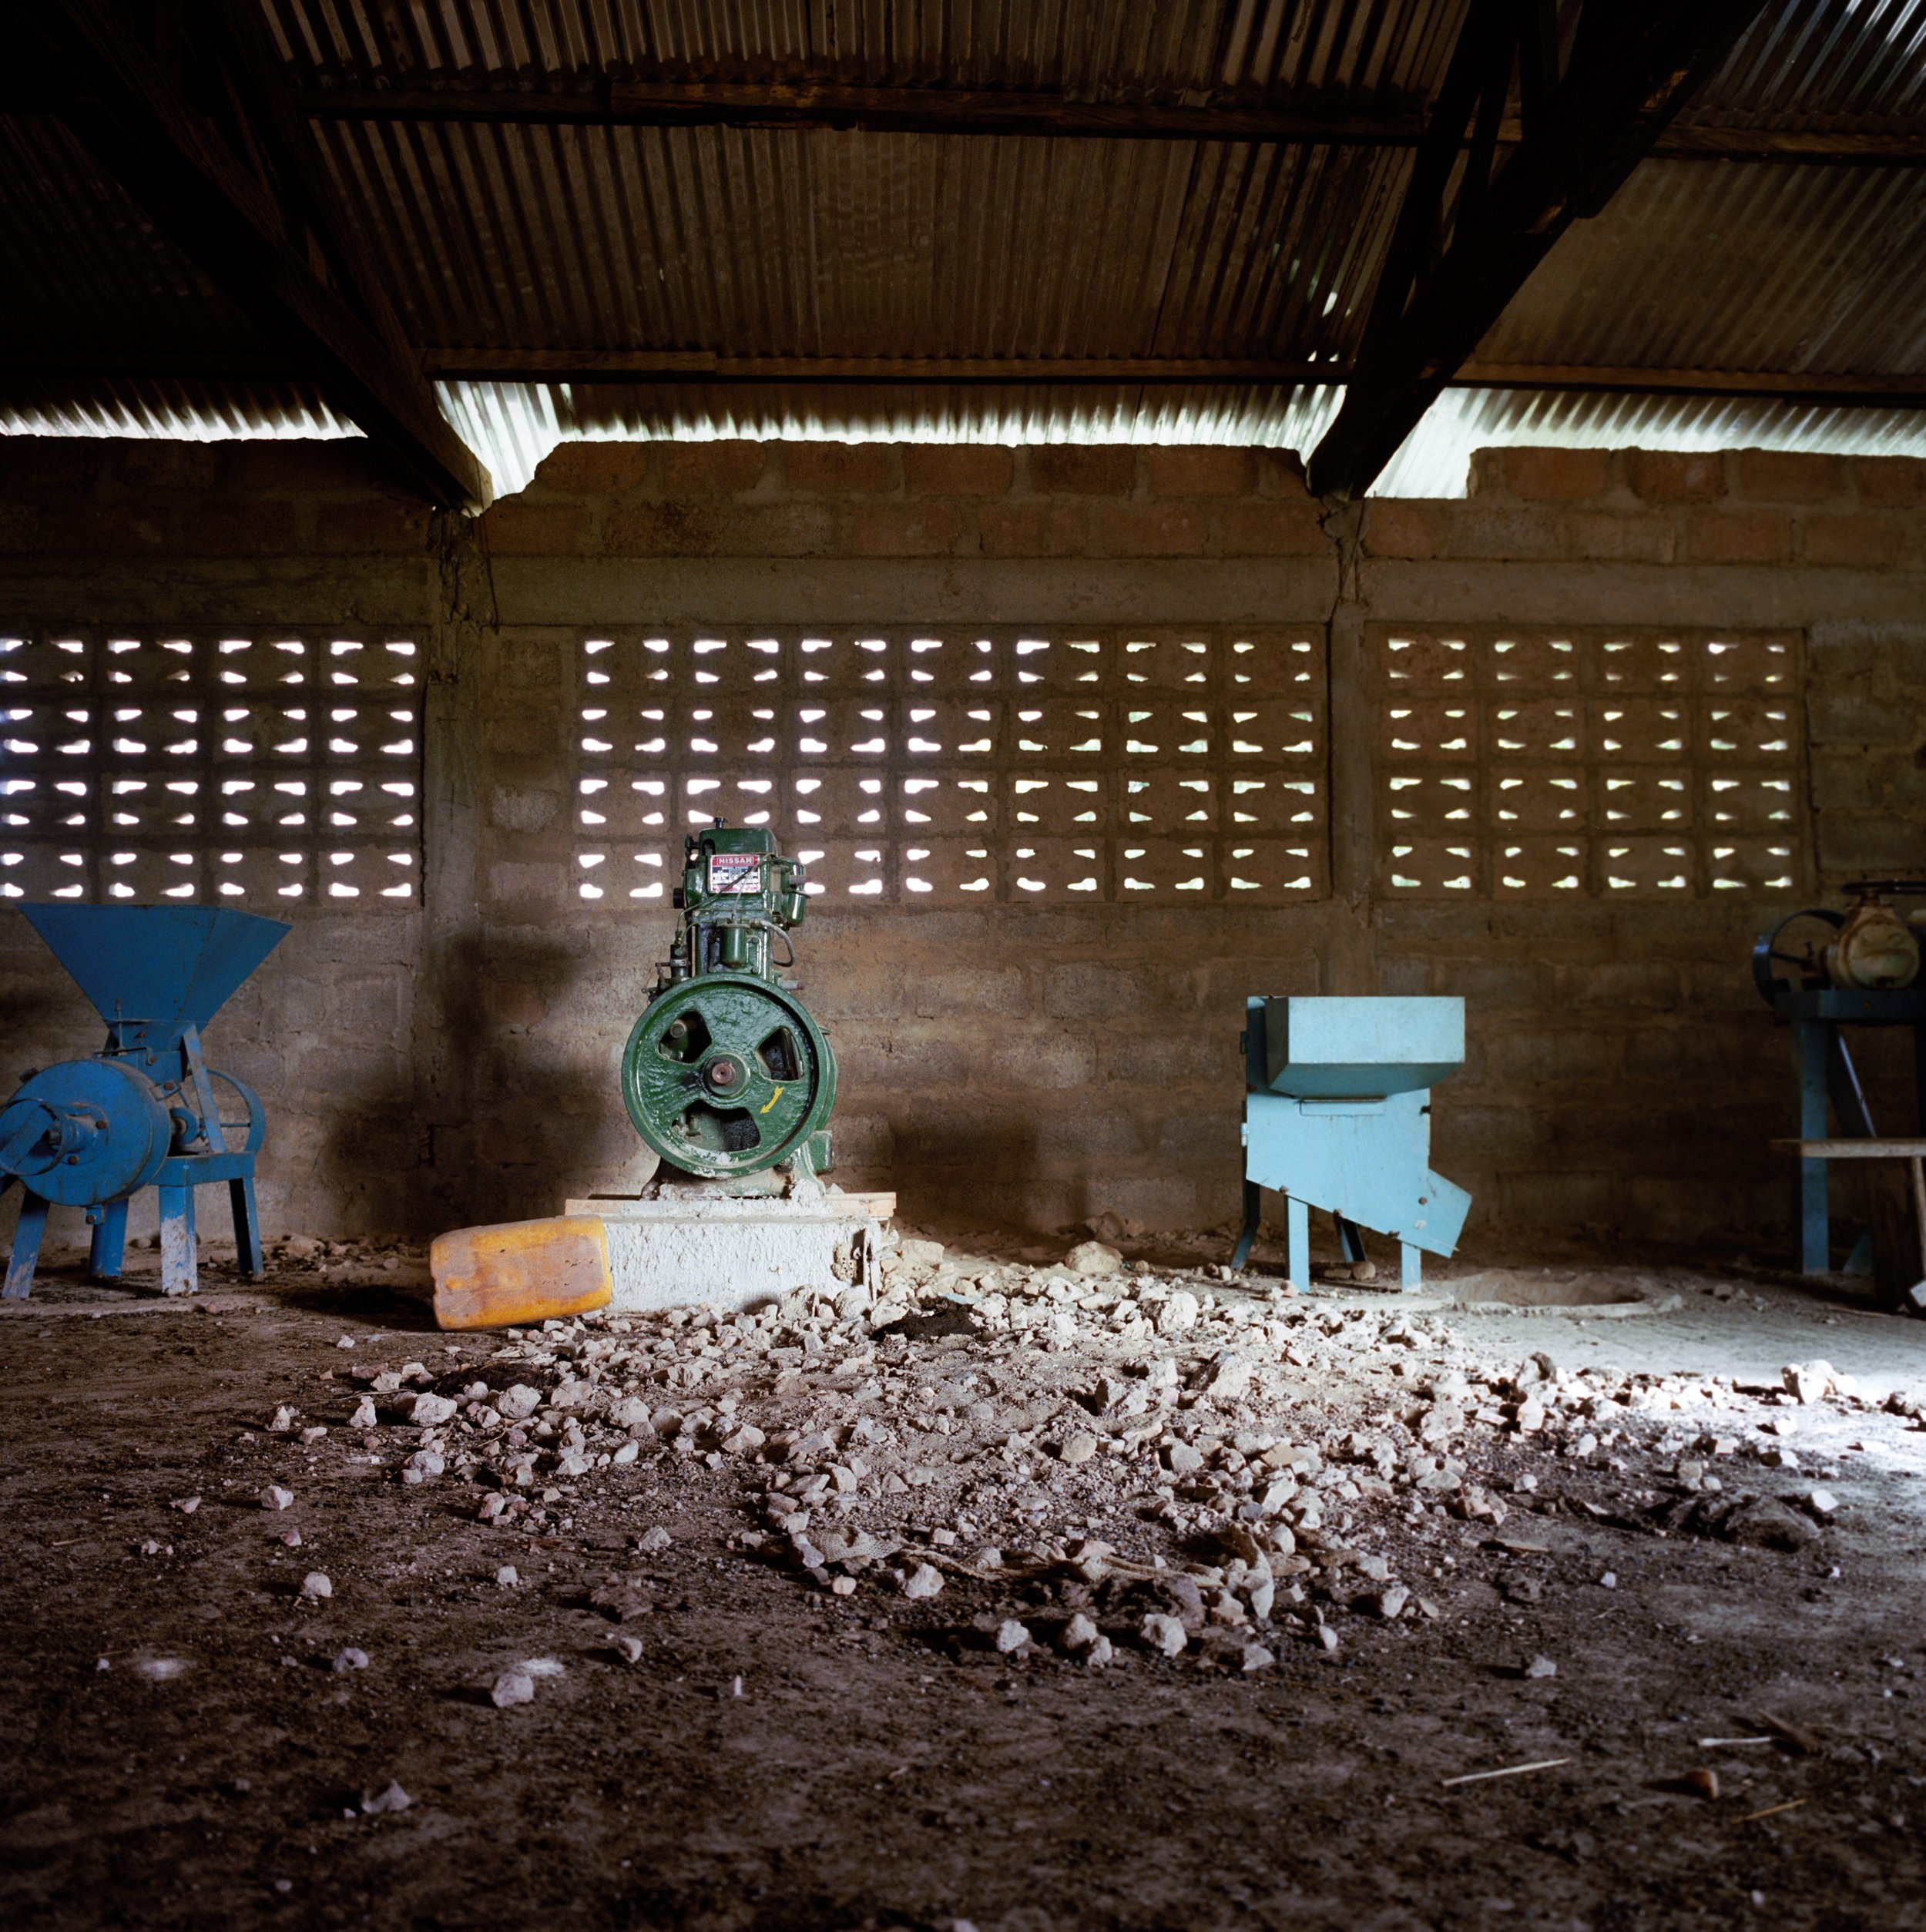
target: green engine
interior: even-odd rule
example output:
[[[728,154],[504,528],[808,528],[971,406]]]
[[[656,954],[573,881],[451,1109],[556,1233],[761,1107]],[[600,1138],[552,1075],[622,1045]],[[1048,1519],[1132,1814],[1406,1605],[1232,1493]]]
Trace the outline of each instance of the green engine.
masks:
[[[778,969],[795,964],[787,934],[805,917],[804,867],[778,853],[769,830],[717,824],[686,839],[683,884],[674,896],[681,919],[653,994],[629,1035],[621,1064],[623,1098],[638,1134],[667,1164],[690,1175],[716,1182],[757,1175],[783,1164],[799,1176],[822,1172],[829,1165],[828,1119],[834,1100],[837,1068],[828,1041]],[[789,957],[773,959],[778,940]]]

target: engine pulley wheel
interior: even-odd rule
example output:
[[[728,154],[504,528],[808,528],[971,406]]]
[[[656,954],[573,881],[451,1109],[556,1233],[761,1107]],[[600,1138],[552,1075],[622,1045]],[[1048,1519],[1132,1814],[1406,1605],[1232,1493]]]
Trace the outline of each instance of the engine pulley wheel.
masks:
[[[625,1103],[638,1134],[664,1161],[693,1173],[716,1179],[758,1172],[789,1158],[827,1120],[834,1098],[836,1068],[827,1040],[801,1004],[757,976],[723,972],[706,974],[672,987],[650,1003],[634,1025],[622,1059],[622,1086]]]
[[[723,1052],[713,1056],[702,1069],[704,1083],[711,1092],[721,1096],[731,1096],[747,1090],[749,1077],[747,1069],[735,1055]]]

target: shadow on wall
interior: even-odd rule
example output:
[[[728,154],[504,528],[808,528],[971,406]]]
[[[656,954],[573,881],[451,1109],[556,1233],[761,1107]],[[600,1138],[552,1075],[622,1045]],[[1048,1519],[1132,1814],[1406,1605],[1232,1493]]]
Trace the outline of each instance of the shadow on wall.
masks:
[[[286,1085],[293,1105],[270,1102],[270,1145],[275,1149],[276,1213],[268,1232],[347,1232],[391,1238],[411,1234],[411,1177],[424,1159],[431,1142],[415,1112],[414,1084],[404,1040],[352,1038],[352,1022],[334,1020],[321,1042],[297,1044]]]
[[[448,934],[428,935],[428,948],[438,957],[432,975],[441,991],[440,1014],[418,1015],[416,1043],[416,1105],[424,1138],[411,1192],[411,1229],[418,1238],[428,1239],[451,1227],[511,1218],[505,1213],[477,1210],[478,1201],[488,1192],[479,1168],[478,1125],[471,1108],[489,1036],[481,984],[481,944],[472,927]]]
[[[901,1213],[911,1221],[928,1217],[988,1224],[1063,1225],[1082,1219],[1088,1210],[1088,1177],[1049,1172],[1038,1122],[1033,1114],[960,1118],[947,1112],[928,1118],[892,1117],[894,1174]]]
[[[0,993],[0,1032],[11,1041],[38,1034],[70,1030],[79,1025],[79,1015],[85,1012],[92,1036],[86,1051],[91,1052],[99,1046],[102,1027],[49,957],[44,972],[28,977],[12,977]],[[9,1085],[25,1072],[25,1065],[8,1069],[3,1077]]]
[[[564,941],[518,933],[482,941],[469,934],[454,940],[443,982],[450,988],[432,1092],[447,1125],[436,1127],[433,1165],[420,1204],[431,1229],[555,1214],[572,1195],[635,1192],[654,1170],[654,1159],[637,1136],[619,1098],[619,1055],[642,1000],[624,973],[604,982],[591,954]]]

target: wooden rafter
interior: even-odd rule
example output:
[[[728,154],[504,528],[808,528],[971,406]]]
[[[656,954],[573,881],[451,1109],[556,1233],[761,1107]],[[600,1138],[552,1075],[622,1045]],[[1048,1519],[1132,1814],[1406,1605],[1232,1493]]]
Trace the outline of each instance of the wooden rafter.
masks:
[[[1473,0],[1414,165],[1342,408],[1312,456],[1308,476],[1316,494],[1344,499],[1361,495],[1572,221],[1599,212],[1760,11],[1760,0],[1586,0],[1566,57],[1557,42],[1559,9],[1542,0]],[[1518,93],[1522,139],[1501,158],[1497,139],[1515,75],[1523,76]]]
[[[1926,375],[1677,368],[1657,369],[1625,366],[1470,363],[1461,366],[1449,386],[1564,393],[1676,395],[1852,406],[1918,408],[1926,406]]]
[[[304,153],[307,135],[290,104],[277,99],[280,78],[248,45],[247,22],[235,10],[225,23],[237,39],[216,49],[205,40],[167,65],[128,31],[127,10],[101,0],[0,0],[12,43],[37,45],[63,82],[58,110],[82,144],[180,250],[254,321],[273,354],[315,382],[331,405],[367,432],[408,484],[442,505],[484,508],[491,496],[488,473],[447,423],[371,278],[354,273],[355,250],[346,226],[328,220],[325,186]],[[183,79],[190,71],[196,84],[191,99]]]
[[[1421,143],[1426,122],[1417,103],[1376,101],[1346,109],[1317,98],[1205,104],[1084,102],[1042,90],[961,90],[776,83],[600,81],[592,86],[546,89],[447,83],[427,87],[307,86],[297,96],[300,112],[317,120],[553,125],[687,126],[915,132],[973,136],[1042,136],[1070,139],[1320,143],[1408,150]],[[1926,133],[1901,130],[1840,132],[1723,123],[1675,126],[1661,132],[1649,149],[1653,158],[1833,165],[1926,166]],[[1496,146],[1507,151],[1524,139],[1521,119],[1507,113],[1498,125]]]
[[[1341,364],[1238,357],[1049,358],[737,357],[692,351],[435,348],[420,353],[424,371],[441,381],[587,384],[996,384],[1340,387],[1351,379]],[[1448,386],[1562,393],[1689,396],[1861,407],[1926,408],[1926,375],[1469,362],[1459,367]],[[288,356],[237,351],[190,351],[163,347],[25,348],[0,348],[0,381],[94,379],[292,380],[303,374]]]
[[[310,86],[298,96],[302,111],[317,119],[715,126],[1137,139],[1334,142],[1410,146],[1422,133],[1422,112],[1416,101],[1350,109],[1319,97],[1200,106],[1179,104],[1088,102],[1050,91],[851,86],[833,83],[601,80],[586,89],[545,90],[453,86],[394,89]]]

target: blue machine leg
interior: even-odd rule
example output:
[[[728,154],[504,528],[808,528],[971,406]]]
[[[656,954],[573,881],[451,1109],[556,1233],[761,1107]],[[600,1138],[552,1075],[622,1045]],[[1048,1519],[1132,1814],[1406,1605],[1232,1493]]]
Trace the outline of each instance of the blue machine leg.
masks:
[[[1828,1094],[1841,1135],[1872,1137],[1875,1130],[1849,1050],[1836,1026],[1830,1028],[1827,1045]]]
[[[1333,1218],[1343,1260],[1354,1265],[1366,1259],[1360,1230],[1341,1214],[1334,1214]]]
[[[1258,1185],[1246,1179],[1243,1185],[1243,1223],[1230,1265],[1233,1271],[1241,1270],[1247,1263],[1260,1224],[1261,1190]]]
[[[1797,1135],[1802,1139],[1824,1139],[1827,1135],[1829,1062],[1829,1025],[1820,1021],[1795,1021],[1791,1026],[1797,1096]],[[1801,1159],[1798,1164],[1797,1218],[1799,1228],[1800,1272],[1807,1276],[1826,1273],[1829,1266],[1829,1213],[1827,1163],[1822,1159]]]
[[[1287,1223],[1287,1263],[1288,1280],[1300,1288],[1307,1289],[1310,1284],[1309,1217],[1308,1204],[1297,1197],[1286,1196]]]
[[[1852,1058],[1843,1036],[1836,1026],[1828,1030],[1828,1092],[1840,1135],[1872,1138],[1876,1132]],[[1873,1263],[1871,1225],[1862,1228],[1843,1268],[1844,1273],[1856,1275],[1870,1275]],[[1830,1229],[1826,1246],[1830,1259]]]
[[[249,1176],[231,1180],[229,1187],[233,1219],[237,1269],[246,1279],[259,1280],[264,1270],[257,1210],[252,1177]]]
[[[1411,1243],[1400,1242],[1401,1289],[1406,1290],[1416,1290],[1421,1286],[1422,1266],[1421,1250]]]
[[[30,1293],[46,1220],[49,1202],[22,1187],[22,1202],[4,1288],[5,1299],[25,1299]]]
[[[193,1186],[165,1185],[158,1188],[161,1237],[161,1284],[163,1293],[173,1295],[193,1293],[197,1285]]]
[[[122,1272],[126,1230],[129,1202],[125,1196],[103,1203],[92,1234],[90,1247],[89,1277],[98,1281],[118,1280]]]

